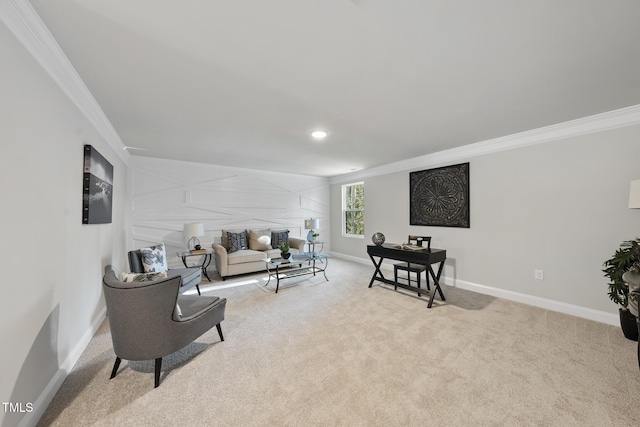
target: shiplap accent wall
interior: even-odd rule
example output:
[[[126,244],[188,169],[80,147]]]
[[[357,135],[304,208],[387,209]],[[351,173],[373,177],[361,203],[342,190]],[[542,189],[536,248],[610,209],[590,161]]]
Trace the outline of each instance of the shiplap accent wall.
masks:
[[[186,250],[186,241],[182,232],[184,223],[201,222],[205,225],[205,236],[199,238],[203,248],[210,248],[212,242],[220,243],[221,229],[289,229],[292,237],[306,237],[307,232],[304,228],[304,220],[308,218],[320,218],[319,239],[325,242],[323,252],[329,252],[329,179],[324,178],[228,167],[144,157],[134,156],[130,176],[133,197],[132,208],[132,249],[143,247],[156,243],[165,243],[170,267],[183,266],[177,255],[178,251]],[[208,270],[216,270],[213,261]]]

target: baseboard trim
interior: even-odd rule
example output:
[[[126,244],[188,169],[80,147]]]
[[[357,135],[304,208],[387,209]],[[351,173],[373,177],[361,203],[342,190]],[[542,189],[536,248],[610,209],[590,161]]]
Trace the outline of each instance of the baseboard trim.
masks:
[[[442,281],[444,285],[458,288],[513,301],[545,309],[607,324],[615,326],[620,326],[620,321],[618,315],[557,301],[507,290],[461,280],[448,277],[444,277]],[[370,260],[356,257],[335,252],[330,252],[333,257],[339,258],[367,265],[371,265]],[[392,264],[387,264],[383,262],[381,269],[388,271],[393,271]]]
[[[455,279],[445,277],[443,282],[445,285],[475,292],[521,303],[583,318],[615,326],[620,326],[620,321],[617,315],[588,308],[557,301],[507,290]]]
[[[85,350],[91,340],[106,317],[106,307],[103,307],[98,315],[62,364],[56,373],[43,390],[33,404],[33,412],[26,413],[18,425],[18,427],[35,427],[38,423],[68,375]]]

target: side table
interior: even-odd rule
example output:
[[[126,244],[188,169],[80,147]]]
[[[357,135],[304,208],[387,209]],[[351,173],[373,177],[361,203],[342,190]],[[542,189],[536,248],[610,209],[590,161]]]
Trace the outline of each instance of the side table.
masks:
[[[211,281],[207,272],[207,268],[211,262],[212,258],[213,250],[206,249],[204,253],[192,253],[189,251],[182,252],[178,252],[177,255],[181,258],[185,268],[189,268],[187,262],[187,258],[199,256],[202,257],[202,262],[200,266],[203,274],[207,278],[210,283]]]
[[[309,250],[307,252],[309,253],[321,253],[323,249],[324,245],[324,242],[320,241],[306,241],[304,245],[308,245]],[[320,251],[316,252],[315,247],[316,249],[316,245],[320,245]]]

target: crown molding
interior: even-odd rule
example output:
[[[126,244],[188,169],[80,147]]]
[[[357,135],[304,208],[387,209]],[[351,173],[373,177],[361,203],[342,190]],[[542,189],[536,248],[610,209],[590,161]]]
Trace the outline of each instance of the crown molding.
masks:
[[[347,174],[331,177],[330,184],[361,180],[368,177],[438,165],[449,162],[458,161],[492,153],[520,148],[522,147],[550,142],[572,137],[640,124],[640,104],[620,109],[566,122],[467,145],[385,165]]]
[[[99,132],[123,161],[128,165],[131,155],[124,150],[124,144],[99,105],[33,7],[27,0],[0,0],[0,18],[14,35],[25,47],[48,74]]]
[[[36,12],[27,0],[0,0],[0,18],[43,68],[94,126],[127,165],[131,156],[124,148],[124,144],[93,96]],[[633,125],[640,124],[640,104],[629,107],[545,127],[467,145],[348,174],[340,175],[329,178],[330,184],[362,179],[369,177],[445,163],[546,142]]]

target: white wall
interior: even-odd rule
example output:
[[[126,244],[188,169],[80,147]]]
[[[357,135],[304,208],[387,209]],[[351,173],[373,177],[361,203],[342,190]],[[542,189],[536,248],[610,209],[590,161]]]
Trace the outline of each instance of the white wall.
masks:
[[[615,323],[617,307],[608,299],[606,281],[601,272],[603,262],[610,257],[621,242],[640,236],[640,210],[627,209],[629,181],[640,178],[640,126],[636,125],[463,159],[448,164],[470,162],[471,227],[467,229],[409,226],[409,172],[445,165],[427,165],[398,172],[365,178],[365,241],[357,242],[341,237],[337,224],[332,233],[332,248],[334,252],[367,260],[366,245],[371,243],[370,236],[377,231],[384,233],[388,242],[404,242],[408,234],[429,235],[433,237],[432,246],[446,249],[448,257],[444,273],[448,283],[610,323]],[[331,185],[332,220],[340,218],[340,182]],[[543,269],[544,281],[534,280],[534,269]]]
[[[260,229],[289,229],[291,237],[306,237],[307,232],[304,228],[304,219],[312,217],[320,219],[320,240],[327,241],[324,251],[329,251],[329,184],[327,178],[296,175],[143,157],[135,157],[132,164],[133,214],[133,249],[155,243],[164,242],[167,247],[170,266],[182,266],[175,252],[186,250],[186,242],[182,232],[184,223],[201,222],[205,225],[205,236],[199,238],[203,247],[210,248],[213,241],[220,243],[221,230],[249,228]],[[208,269],[215,271],[213,261]]]
[[[0,138],[2,153],[0,157],[0,182],[2,206],[0,226],[3,243],[0,247],[2,306],[0,313],[0,378],[0,401],[33,405],[33,412],[5,413],[4,406],[0,408],[0,425],[35,424],[90,339],[95,329],[104,318],[105,310],[101,287],[102,268],[110,262],[121,266],[125,258],[125,230],[129,208],[126,187],[126,166],[95,129],[6,27],[0,22]],[[82,225],[83,144],[92,144],[114,167],[113,224]]]

